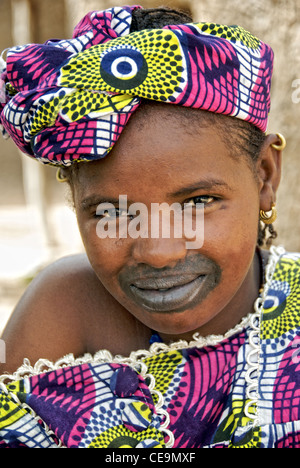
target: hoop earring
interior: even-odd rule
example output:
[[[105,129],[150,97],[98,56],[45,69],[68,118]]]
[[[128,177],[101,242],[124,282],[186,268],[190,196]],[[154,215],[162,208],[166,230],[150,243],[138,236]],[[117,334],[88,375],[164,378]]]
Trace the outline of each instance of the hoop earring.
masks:
[[[57,182],[62,183],[64,183],[68,181],[68,178],[67,177],[63,177],[61,173],[61,169],[60,166],[57,170],[56,174],[56,178]]]
[[[268,213],[260,209],[260,221],[267,225],[273,224],[276,221],[277,217],[277,211],[276,207],[274,203],[272,203],[271,212],[271,214],[266,214]]]
[[[275,144],[275,143],[271,145],[273,148],[279,151],[283,151],[285,149],[286,145],[286,141],[285,137],[281,134],[280,133],[276,133],[276,135],[281,142],[280,144]]]

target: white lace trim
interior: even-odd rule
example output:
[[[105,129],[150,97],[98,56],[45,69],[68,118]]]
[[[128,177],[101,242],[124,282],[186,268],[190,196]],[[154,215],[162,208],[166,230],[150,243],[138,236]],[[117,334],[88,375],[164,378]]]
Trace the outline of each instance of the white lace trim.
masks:
[[[0,377],[0,390],[11,397],[16,404],[28,411],[35,420],[41,423],[47,435],[51,438],[55,437],[58,441],[57,448],[65,448],[63,444],[49,427],[33,409],[25,403],[21,402],[16,394],[8,390],[4,382],[7,379],[16,381],[25,378],[43,373],[52,371],[73,365],[78,365],[86,363],[104,363],[111,362],[131,365],[143,378],[149,381],[148,387],[153,397],[157,396],[157,401],[155,404],[156,413],[161,417],[162,422],[159,429],[168,439],[165,443],[166,448],[172,448],[175,440],[173,434],[168,428],[170,421],[170,416],[164,408],[164,399],[162,393],[155,389],[155,379],[153,375],[147,373],[147,365],[142,362],[137,362],[132,366],[133,363],[123,362],[122,357],[113,359],[112,355],[106,351],[100,351],[97,356],[86,355],[81,358],[75,359],[73,355],[69,355],[53,364],[49,361],[40,359],[33,368],[25,358],[23,366],[19,370],[18,379],[15,378],[15,374],[11,375],[4,375]]]
[[[170,417],[167,411],[163,408],[164,404],[164,400],[163,396],[161,392],[155,389],[155,377],[151,374],[147,374],[147,365],[144,363],[140,363],[141,369],[139,370],[140,374],[145,378],[149,379],[148,387],[152,395],[152,396],[156,395],[157,399],[155,406],[156,411],[158,415],[162,417],[163,422],[160,425],[159,430],[164,433],[169,439],[165,443],[166,448],[172,448],[174,444],[175,440],[174,435],[168,428],[170,423]]]
[[[174,436],[168,428],[170,421],[167,411],[163,409],[164,403],[163,395],[155,387],[155,377],[151,374],[147,374],[147,366],[143,360],[161,353],[195,347],[200,348],[207,346],[215,346],[230,337],[250,327],[249,342],[252,349],[246,359],[248,367],[245,378],[247,385],[246,394],[248,401],[245,407],[245,415],[253,422],[253,426],[258,425],[259,418],[258,409],[258,393],[260,358],[261,352],[260,333],[261,319],[264,303],[268,293],[278,260],[286,251],[281,247],[271,247],[269,259],[266,269],[266,279],[262,295],[256,301],[254,305],[255,313],[251,313],[244,317],[240,323],[223,335],[211,335],[207,337],[201,337],[198,332],[193,335],[193,339],[189,342],[182,340],[167,345],[163,343],[153,343],[148,350],[140,350],[132,352],[128,357],[118,355],[114,356],[107,350],[101,350],[93,355],[88,353],[76,359],[73,354],[69,354],[55,362],[40,358],[33,367],[28,359],[24,359],[23,365],[13,374],[5,374],[0,377],[0,389],[12,395],[16,401],[17,396],[8,391],[5,382],[14,381],[71,366],[92,363],[113,363],[126,364],[134,368],[144,377],[150,379],[149,391],[157,396],[156,410],[165,420],[159,429],[169,437],[165,447],[171,448],[174,443]],[[20,403],[18,399],[18,404],[28,409],[34,417],[39,418],[28,405]],[[44,422],[44,427],[48,435],[54,434]]]
[[[265,282],[262,294],[255,302],[254,306],[255,312],[251,318],[251,331],[249,335],[249,343],[252,348],[246,359],[247,365],[248,367],[245,378],[247,386],[246,391],[247,402],[244,409],[245,416],[251,420],[254,427],[259,425],[259,409],[258,405],[259,397],[259,380],[261,360],[261,323],[264,306],[277,264],[281,256],[284,255],[285,251],[282,247],[271,247],[268,265],[266,266],[265,277]]]
[[[76,358],[73,354],[69,354],[60,359],[55,362],[45,359],[39,359],[33,366],[26,357],[21,365],[16,372],[12,374],[4,374],[0,376],[0,385],[7,381],[18,381],[25,377],[29,377],[71,366],[93,363],[113,363],[126,364],[134,367],[143,363],[144,359],[149,358],[161,353],[165,353],[171,351],[197,347],[198,348],[209,346],[214,346],[220,343],[226,339],[242,331],[251,325],[253,313],[251,313],[242,319],[240,323],[223,335],[210,335],[206,337],[201,337],[198,332],[193,335],[193,339],[189,342],[182,340],[168,344],[162,343],[153,343],[148,350],[145,349],[134,351],[127,357],[120,355],[113,355],[109,350],[101,350],[93,354],[87,353],[80,357]]]

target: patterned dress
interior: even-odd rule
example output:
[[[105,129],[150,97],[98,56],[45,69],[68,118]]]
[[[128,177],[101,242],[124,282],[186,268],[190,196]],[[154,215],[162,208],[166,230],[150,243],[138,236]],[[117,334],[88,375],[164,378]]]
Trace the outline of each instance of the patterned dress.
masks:
[[[0,381],[0,447],[26,447],[157,448],[161,447],[188,448],[216,447],[225,448],[296,448],[300,446],[300,254],[289,254],[278,248],[272,250],[267,270],[267,281],[262,297],[256,301],[254,313],[245,318],[237,327],[222,337],[212,336],[204,338],[195,335],[192,343],[179,342],[169,345],[155,343],[147,350],[136,351],[128,358],[114,357],[107,351],[100,351],[94,356],[86,355],[77,360],[70,354],[55,364],[41,359],[33,368],[28,361],[12,376],[1,376]]]

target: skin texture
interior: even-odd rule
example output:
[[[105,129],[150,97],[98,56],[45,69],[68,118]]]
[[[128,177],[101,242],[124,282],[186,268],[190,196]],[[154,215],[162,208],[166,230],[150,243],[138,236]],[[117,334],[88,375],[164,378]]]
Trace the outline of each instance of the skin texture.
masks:
[[[203,335],[224,333],[251,312],[262,281],[260,267],[256,249],[259,208],[268,211],[275,200],[280,178],[281,154],[270,146],[278,141],[276,135],[268,135],[254,173],[245,157],[232,158],[228,147],[213,124],[197,125],[193,133],[182,130],[175,107],[171,114],[167,105],[156,104],[145,112],[141,109],[131,120],[109,156],[103,160],[80,165],[73,184],[73,197],[79,225],[87,256],[73,257],[61,260],[48,268],[34,280],[17,307],[3,335],[7,345],[7,364],[0,369],[12,371],[27,357],[34,361],[40,358],[57,359],[70,352],[79,355],[104,348],[116,353],[126,355],[137,349],[148,347],[152,329],[157,330],[165,341],[191,338],[196,331]],[[187,249],[185,238],[101,239],[97,235],[97,207],[100,203],[117,201],[120,194],[127,194],[128,203],[143,202],[150,209],[150,203],[188,203],[192,211],[196,202],[204,203],[204,245],[198,250]],[[205,286],[198,289],[195,299],[172,306],[173,310],[148,309],[132,292],[132,284],[149,290],[156,281],[162,289],[164,283],[188,283],[198,275],[205,275]],[[122,216],[117,223],[129,223],[128,216]]]

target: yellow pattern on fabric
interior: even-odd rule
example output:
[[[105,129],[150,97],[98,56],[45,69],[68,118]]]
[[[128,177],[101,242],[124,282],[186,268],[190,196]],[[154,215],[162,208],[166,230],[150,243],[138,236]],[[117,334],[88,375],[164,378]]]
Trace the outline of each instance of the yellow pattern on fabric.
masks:
[[[221,443],[232,439],[232,435],[240,428],[246,428],[251,426],[251,421],[249,417],[245,415],[245,407],[248,403],[248,410],[249,414],[255,415],[256,411],[256,406],[253,401],[249,406],[250,400],[234,399],[232,401],[231,407],[227,410],[228,412],[226,416],[220,424],[218,428],[214,437],[214,443]]]
[[[150,439],[156,440],[160,444],[157,446],[163,447],[165,446],[164,439],[162,433],[158,430],[150,427],[143,431],[137,432],[133,432],[128,429],[123,425],[119,425],[109,429],[104,432],[98,436],[93,440],[89,446],[89,448],[131,448],[135,447],[138,443],[145,440]]]
[[[250,417],[245,416],[245,408],[246,404],[250,402],[250,400],[233,400],[232,405],[232,413],[228,416],[227,421],[224,428],[225,432],[228,426],[233,425],[233,430],[232,428],[231,433],[233,433],[237,428],[238,427],[246,427],[252,421],[248,418]],[[249,412],[254,415],[255,415],[256,409],[253,404],[249,408]]]
[[[101,94],[96,91],[74,90],[70,95],[61,90],[60,93],[60,98],[55,96],[47,102],[40,106],[34,117],[31,128],[32,134],[36,134],[44,128],[55,125],[58,114],[62,115],[64,119],[70,123],[79,120],[86,115],[88,115],[93,118],[92,112],[98,115],[103,115],[124,109],[132,100],[132,96],[121,95],[109,96],[105,94]]]
[[[286,299],[278,305],[276,304],[268,309],[264,309],[263,316],[261,334],[261,339],[274,339],[278,338],[290,330],[299,327],[300,323],[300,317],[299,313],[300,305],[300,296],[298,292],[299,278],[299,271],[300,261],[295,262],[295,260],[288,258],[284,258],[278,263],[272,280],[281,283],[282,290],[286,295]],[[285,288],[289,288],[289,292],[285,291]]]
[[[130,404],[131,407],[138,412],[141,417],[145,419],[144,420],[150,423],[151,423],[152,417],[152,412],[148,405],[141,401],[137,401]]]
[[[167,391],[172,380],[175,372],[177,368],[181,362],[183,358],[181,353],[177,351],[170,351],[172,352],[158,354],[147,359],[144,360],[148,367],[148,373],[153,375],[155,379],[155,389],[159,391],[163,394]]]
[[[228,448],[261,448],[261,429],[260,427],[256,427],[254,428],[248,432],[244,439],[241,440],[240,443],[236,443],[232,442],[229,444]]]
[[[239,26],[231,26],[223,25],[215,23],[211,23],[205,22],[207,23],[200,23],[199,27],[203,32],[207,32],[208,34],[217,36],[218,37],[224,38],[234,43],[238,41],[242,43],[246,46],[253,49],[258,49],[260,44],[260,40],[254,36],[249,32]]]
[[[15,422],[21,419],[27,414],[26,410],[24,409],[13,400],[11,396],[4,393],[0,393],[0,430],[11,425]]]
[[[113,46],[108,43],[100,45],[95,45],[71,58],[69,62],[61,69],[61,74],[58,85],[71,88],[97,90],[115,93],[121,93],[125,90],[131,94],[150,99],[167,100],[170,96],[174,95],[184,79],[182,75],[185,68],[183,64],[184,59],[179,41],[176,35],[171,30],[147,30],[137,33],[133,33],[128,36],[116,38],[113,42]],[[117,70],[123,58],[123,65],[132,66],[132,71],[123,74]]]

